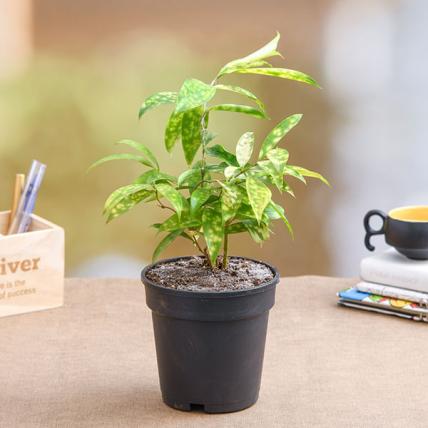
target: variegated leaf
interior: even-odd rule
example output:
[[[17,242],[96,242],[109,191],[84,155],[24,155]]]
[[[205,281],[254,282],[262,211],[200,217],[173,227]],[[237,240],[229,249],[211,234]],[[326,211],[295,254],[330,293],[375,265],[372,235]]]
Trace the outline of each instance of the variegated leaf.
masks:
[[[235,155],[231,153],[221,145],[217,144],[213,146],[206,149],[206,153],[211,156],[219,159],[225,162],[229,165],[235,166],[239,166]]]
[[[292,238],[294,238],[294,233],[292,227],[290,223],[286,217],[284,213],[284,208],[279,205],[272,201],[271,201],[269,205],[274,211],[276,211],[285,224]]]
[[[246,223],[246,228],[252,238],[256,243],[260,244],[262,243],[269,238],[270,233],[269,229],[267,225],[263,223],[259,224],[254,224],[248,223],[247,225]]]
[[[289,116],[280,122],[267,136],[263,142],[259,155],[259,160],[266,156],[267,152],[272,149],[275,148],[282,138],[293,128],[298,124],[301,119],[303,115],[301,114],[296,114]]]
[[[160,183],[155,185],[157,191],[164,197],[169,201],[176,211],[179,218],[181,218],[181,213],[186,207],[187,202],[181,194],[174,188],[170,185],[165,183]]]
[[[191,164],[202,142],[201,137],[201,120],[203,112],[203,107],[198,107],[191,110],[186,111],[183,115],[182,122],[182,144],[185,157],[187,164]]]
[[[233,72],[236,68],[243,67],[250,67],[255,65],[253,64],[259,64],[263,60],[270,57],[276,56],[281,54],[277,50],[278,43],[281,35],[277,32],[276,36],[269,42],[261,48],[254,52],[242,58],[237,59],[230,62],[223,66],[219,73],[218,72],[218,77]]]
[[[175,103],[177,99],[177,92],[159,92],[147,98],[143,103],[140,108],[139,113],[139,118],[141,118],[144,113],[156,106],[162,104]]]
[[[263,118],[263,119],[267,118],[267,117],[264,111],[259,110],[259,109],[244,105],[230,104],[221,104],[210,107],[209,111],[225,111],[236,112],[245,114],[259,118]]]
[[[160,232],[177,230],[178,229],[189,229],[197,227],[200,227],[200,223],[198,220],[189,218],[189,217],[183,215],[181,219],[178,218],[177,214],[173,214],[173,215],[163,222],[164,223],[154,225],[157,229]]]
[[[275,168],[281,175],[284,173],[284,169],[288,160],[289,156],[289,154],[287,150],[281,148],[277,148],[269,151],[267,154],[268,159],[270,160]]]
[[[246,187],[248,198],[257,220],[259,224],[260,223],[264,210],[271,199],[271,192],[267,186],[260,180],[252,176],[248,176],[246,180]]]
[[[195,215],[201,207],[208,199],[212,194],[212,189],[206,188],[198,188],[191,194],[190,203],[190,211],[191,215]]]
[[[224,169],[224,174],[227,179],[229,179],[233,177],[237,172],[240,169],[234,166],[229,166]]]
[[[236,158],[239,166],[244,167],[249,161],[251,157],[253,151],[254,143],[254,132],[245,132],[240,138],[237,144],[236,149]]]
[[[294,171],[305,177],[315,178],[318,179],[328,186],[330,186],[330,184],[327,179],[320,174],[314,171],[309,170],[305,168],[296,166],[290,166],[290,168],[294,169]]]
[[[141,152],[145,156],[147,160],[153,168],[158,169],[159,169],[159,165],[157,160],[156,158],[150,149],[143,144],[129,139],[125,139],[117,142],[116,144],[125,145],[129,146]]]
[[[283,174],[279,172],[278,171],[270,160],[264,160],[257,163],[264,172],[271,178],[274,185],[281,191],[283,190]]]
[[[221,211],[212,207],[208,207],[203,210],[202,217],[202,225],[204,237],[206,242],[209,256],[211,263],[215,265],[216,260],[221,248],[224,236],[224,232]]]
[[[299,180],[306,184],[306,180],[304,176],[297,170],[293,167],[288,165],[284,167],[283,174],[291,176],[298,179]]]
[[[165,146],[168,152],[171,152],[177,140],[180,138],[182,130],[182,122],[183,114],[174,112],[170,116],[167,125],[165,129],[165,137],[164,135]]]
[[[256,74],[277,77],[301,82],[318,87],[320,88],[319,84],[310,76],[300,71],[281,68],[270,68],[239,68],[233,72],[245,74]]]
[[[193,109],[197,107],[201,106],[211,100],[211,98],[215,95],[216,89],[212,86],[205,83],[197,79],[187,79],[183,84],[178,94],[177,98],[176,109],[176,113],[183,112]]]
[[[187,170],[180,174],[178,178],[177,185],[180,187],[187,184],[192,187],[193,186],[194,186],[202,180],[201,171],[200,169],[192,169],[194,168]]]
[[[219,84],[219,85],[214,86],[218,89],[224,90],[236,93],[243,95],[252,100],[258,105],[259,109],[263,112],[265,112],[265,107],[263,103],[258,99],[258,97],[248,90],[245,89],[237,86]]]
[[[165,173],[163,173],[155,169],[147,171],[138,177],[134,182],[134,184],[151,184],[159,182],[174,182],[176,181],[175,177]]]
[[[106,156],[93,163],[89,168],[88,171],[106,162],[112,161],[115,160],[133,160],[147,166],[152,167],[151,161],[150,163],[145,156],[136,155],[128,153],[120,153],[118,154],[114,154]]]
[[[179,236],[183,233],[183,229],[178,229],[168,234],[159,244],[156,248],[154,252],[152,257],[152,261],[153,261],[157,260],[160,254]]]
[[[143,184],[131,184],[115,190],[107,199],[105,203],[103,213],[107,215],[107,222],[109,222],[126,212],[135,205],[151,194],[151,186]]]
[[[245,232],[247,229],[245,223],[241,222],[236,222],[226,227],[225,232],[227,234],[232,234]]]
[[[239,187],[231,184],[224,184],[219,182],[223,188],[221,198],[221,206],[223,221],[225,223],[230,220],[233,219],[241,203],[242,197],[242,193]]]

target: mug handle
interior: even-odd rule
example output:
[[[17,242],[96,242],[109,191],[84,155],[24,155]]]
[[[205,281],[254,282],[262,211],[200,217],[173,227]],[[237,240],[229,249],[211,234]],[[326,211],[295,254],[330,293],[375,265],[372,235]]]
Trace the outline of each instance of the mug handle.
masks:
[[[371,210],[364,216],[364,226],[366,233],[364,242],[366,247],[369,251],[374,251],[375,247],[370,243],[370,238],[375,235],[381,235],[385,233],[385,223],[387,216],[383,211],[379,210]],[[370,225],[370,218],[375,215],[379,216],[382,220],[382,224],[381,228],[377,230],[373,229]]]

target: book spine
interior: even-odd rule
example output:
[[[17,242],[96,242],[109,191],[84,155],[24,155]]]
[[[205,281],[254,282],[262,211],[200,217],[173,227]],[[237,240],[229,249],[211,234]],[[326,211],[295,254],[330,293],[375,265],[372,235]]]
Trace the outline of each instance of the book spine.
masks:
[[[374,262],[368,258],[362,260],[360,268],[360,275],[363,281],[401,288],[428,293],[428,272],[424,274],[420,272],[417,273],[403,270],[401,266],[395,266],[390,263],[386,264]]]

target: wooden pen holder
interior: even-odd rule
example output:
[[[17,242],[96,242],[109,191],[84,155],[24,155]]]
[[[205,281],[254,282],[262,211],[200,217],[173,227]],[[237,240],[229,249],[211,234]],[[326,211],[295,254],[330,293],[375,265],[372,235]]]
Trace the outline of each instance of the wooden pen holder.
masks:
[[[64,291],[64,229],[37,216],[32,214],[32,222],[29,232],[20,234],[0,236],[0,317],[54,308],[62,306]],[[9,218],[9,212],[0,212],[0,233],[5,234]]]

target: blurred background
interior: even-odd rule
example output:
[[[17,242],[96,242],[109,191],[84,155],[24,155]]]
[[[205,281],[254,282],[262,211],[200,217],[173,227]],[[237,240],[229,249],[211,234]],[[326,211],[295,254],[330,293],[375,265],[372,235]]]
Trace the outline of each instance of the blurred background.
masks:
[[[170,108],[161,106],[138,122],[137,111],[144,98],[159,90],[177,90],[187,76],[210,81],[222,64],[251,52],[273,38],[277,29],[281,34],[280,50],[284,54],[286,67],[306,72],[322,83],[323,91],[291,81],[258,76],[240,76],[242,86],[250,88],[266,102],[272,121],[261,121],[219,112],[209,125],[219,133],[219,141],[231,149],[244,131],[254,130],[259,141],[282,118],[293,113],[305,113],[302,123],[280,144],[290,150],[292,163],[322,172],[332,183],[331,190],[317,182],[294,184],[296,199],[284,195],[283,202],[296,233],[292,241],[281,223],[274,226],[275,236],[261,248],[243,235],[231,241],[231,253],[263,259],[279,267],[283,275],[316,274],[348,276],[357,274],[360,260],[364,255],[362,218],[367,210],[375,208],[388,210],[399,205],[427,204],[428,154],[426,119],[428,91],[425,79],[428,73],[428,3],[424,0],[327,0],[204,1],[94,0],[1,0],[0,9],[0,208],[8,210],[15,172],[26,172],[33,157],[49,165],[36,210],[38,214],[66,228],[67,276],[139,276],[140,267],[149,262],[158,238],[149,226],[164,216],[153,206],[140,206],[107,226],[101,215],[104,200],[113,189],[129,183],[142,172],[139,166],[129,162],[111,163],[86,175],[87,166],[100,157],[119,150],[112,143],[125,137],[145,142],[159,157],[162,169],[176,174],[186,166],[178,149],[171,158],[163,147],[163,130]],[[179,241],[165,252],[164,257],[194,252],[186,240]],[[383,248],[382,237],[377,239],[379,249]]]

